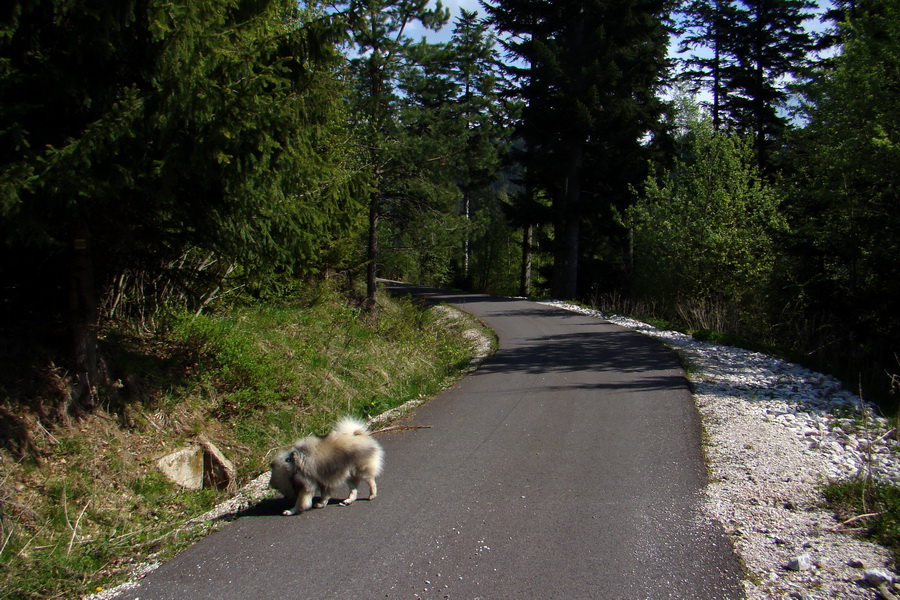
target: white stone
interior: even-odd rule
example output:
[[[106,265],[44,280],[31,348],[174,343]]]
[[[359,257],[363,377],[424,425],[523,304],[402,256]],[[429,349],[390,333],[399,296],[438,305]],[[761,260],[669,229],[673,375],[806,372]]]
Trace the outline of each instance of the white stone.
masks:
[[[202,436],[199,441],[199,445],[193,444],[162,457],[156,461],[157,467],[171,480],[178,485],[188,490],[199,490],[204,488],[211,488],[234,491],[236,483],[236,472],[233,465],[212,442]]]
[[[195,445],[191,445],[158,459],[155,464],[171,481],[189,490],[199,490],[203,488],[203,451],[201,447]]]
[[[220,450],[209,440],[201,436],[200,443],[203,450],[203,482],[205,487],[221,490],[235,491],[236,483],[236,470],[232,462],[228,460]]]
[[[798,571],[807,571],[813,568],[813,562],[810,554],[806,553],[791,559],[786,566],[787,570]]]
[[[891,573],[883,569],[867,569],[863,575],[864,580],[871,586],[877,587],[885,583],[890,583],[893,581],[893,577]]]

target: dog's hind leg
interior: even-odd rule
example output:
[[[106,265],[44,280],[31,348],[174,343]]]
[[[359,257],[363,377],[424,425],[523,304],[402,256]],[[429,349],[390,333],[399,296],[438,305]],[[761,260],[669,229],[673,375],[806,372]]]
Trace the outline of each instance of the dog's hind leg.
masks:
[[[341,506],[347,506],[353,503],[357,499],[358,493],[358,488],[360,480],[358,477],[351,477],[347,480],[350,492],[347,498],[342,502],[341,501]]]
[[[374,476],[367,477],[365,480],[368,485],[370,489],[369,500],[374,500],[377,496],[377,487]]]

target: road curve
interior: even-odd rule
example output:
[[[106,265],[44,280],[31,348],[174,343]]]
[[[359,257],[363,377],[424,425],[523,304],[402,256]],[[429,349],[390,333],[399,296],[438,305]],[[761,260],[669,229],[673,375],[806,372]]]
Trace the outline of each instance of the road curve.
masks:
[[[700,446],[700,423],[683,373],[673,353],[649,338],[596,319],[522,300],[453,293],[393,285],[470,311],[498,333],[499,351],[468,378],[416,410],[409,424],[429,427],[380,435],[387,459],[376,502],[360,501],[346,508],[333,505],[294,517],[280,517],[281,502],[269,501],[185,551],[149,575],[138,588],[119,597],[125,600],[199,599],[242,600],[347,598],[558,599],[742,599],[739,564],[721,528],[699,510],[706,477]]]

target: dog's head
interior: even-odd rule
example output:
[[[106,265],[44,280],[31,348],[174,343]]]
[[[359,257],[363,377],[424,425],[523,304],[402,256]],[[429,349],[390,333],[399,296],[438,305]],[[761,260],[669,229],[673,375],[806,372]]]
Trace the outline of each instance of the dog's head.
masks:
[[[270,486],[280,492],[286,497],[292,497],[296,496],[296,490],[294,489],[293,476],[296,470],[294,463],[294,452],[291,450],[280,453],[276,457],[270,464],[271,469]]]

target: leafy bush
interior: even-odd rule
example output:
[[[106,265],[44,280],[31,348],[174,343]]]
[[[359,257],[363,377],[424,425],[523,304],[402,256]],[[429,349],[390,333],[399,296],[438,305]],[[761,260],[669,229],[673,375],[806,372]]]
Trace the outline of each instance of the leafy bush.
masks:
[[[636,202],[626,213],[624,223],[634,229],[635,281],[638,294],[666,301],[670,304],[752,304],[758,306],[765,292],[776,258],[774,235],[786,230],[786,223],[779,210],[780,200],[773,189],[762,178],[756,166],[751,141],[744,137],[715,133],[708,121],[693,124],[687,157],[678,162],[673,170],[649,176]]]

